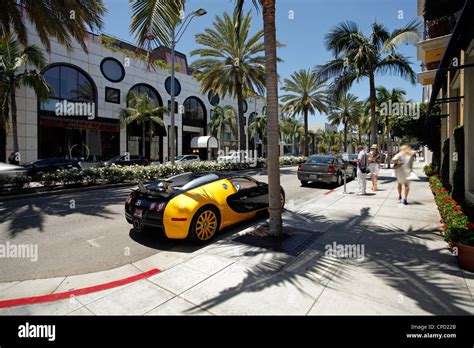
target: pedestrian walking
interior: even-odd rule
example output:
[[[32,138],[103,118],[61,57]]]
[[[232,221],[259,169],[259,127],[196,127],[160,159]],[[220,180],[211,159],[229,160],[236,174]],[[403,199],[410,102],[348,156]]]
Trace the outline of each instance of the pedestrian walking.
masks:
[[[369,154],[369,160],[368,158],[370,174],[372,185],[371,190],[373,191],[377,191],[377,186],[378,176],[380,169],[380,164],[382,156],[382,154],[378,151],[378,147],[376,143],[371,146],[371,150]]]
[[[405,205],[408,204],[407,200],[410,189],[410,176],[417,176],[413,172],[413,153],[411,147],[408,145],[403,145],[401,148],[399,153],[393,157],[392,161],[394,164],[393,166],[398,183],[397,188],[399,196],[398,198],[400,202]]]
[[[356,159],[357,165],[357,174],[358,190],[357,195],[366,195],[366,182],[367,184],[366,176],[368,168],[368,156],[365,150],[363,145],[358,145],[357,149],[358,153],[357,160]]]

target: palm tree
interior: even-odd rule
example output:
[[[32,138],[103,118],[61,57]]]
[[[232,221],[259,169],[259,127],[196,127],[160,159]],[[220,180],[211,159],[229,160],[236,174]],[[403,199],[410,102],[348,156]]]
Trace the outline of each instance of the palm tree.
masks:
[[[378,108],[382,108],[384,103],[387,108],[390,102],[393,106],[396,103],[403,103],[405,100],[404,95],[405,97],[406,93],[403,89],[397,88],[393,88],[389,90],[383,86],[379,86],[376,91]],[[392,151],[391,147],[392,147],[390,134],[391,130],[391,120],[392,116],[390,112],[386,113],[388,114],[383,115],[385,118],[385,127],[387,150],[388,154],[390,155]],[[390,166],[390,157],[387,160],[388,165]]]
[[[375,74],[380,73],[388,73],[397,74],[415,84],[415,74],[407,57],[396,51],[397,47],[402,43],[410,42],[415,43],[419,41],[420,26],[418,20],[412,20],[402,28],[389,32],[383,24],[374,21],[371,27],[371,32],[369,36],[364,35],[359,29],[356,23],[350,21],[341,23],[326,35],[325,40],[326,47],[333,53],[334,59],[317,68],[322,78],[329,78],[334,77],[334,89],[340,91],[347,91],[355,81],[365,78],[369,79],[369,95],[371,118],[371,142],[377,143],[376,96]]]
[[[297,114],[303,114],[304,118],[304,123],[305,135],[303,139],[304,155],[308,157],[308,114],[315,114],[317,111],[326,113],[328,100],[328,90],[325,89],[326,86],[322,80],[318,78],[318,76],[314,70],[306,69],[308,70],[302,69],[291,75],[291,79],[284,79],[284,85],[281,89],[289,93],[281,96],[281,99],[284,104],[285,109]]]
[[[4,128],[8,119],[9,112],[11,112],[11,118],[13,138],[13,148],[14,152],[19,152],[17,118],[16,89],[25,86],[33,88],[34,92],[40,100],[45,100],[51,95],[51,88],[41,74],[36,69],[41,70],[46,64],[45,58],[41,50],[35,45],[28,45],[22,48],[12,35],[7,35],[0,38],[0,95],[1,99],[0,120],[2,128]],[[4,148],[2,149],[3,157],[5,154]],[[5,140],[4,136],[2,140],[3,145]],[[30,67],[35,69],[27,69]]]
[[[26,17],[33,24],[41,41],[49,53],[50,49],[50,40],[53,38],[69,49],[73,48],[70,40],[74,39],[79,42],[83,49],[87,52],[87,47],[84,40],[88,30],[102,29],[103,25],[102,17],[107,11],[102,0],[77,0],[73,1],[55,0],[2,0],[2,14],[0,17],[0,35],[16,34],[17,39],[23,46],[27,45],[27,30],[25,24]]]
[[[350,93],[335,93],[331,99],[330,99],[328,115],[327,118],[331,125],[336,126],[343,125],[343,137],[344,151],[347,152],[347,133],[349,129],[352,125],[356,124],[359,114],[361,107],[361,102],[359,102],[356,96]]]
[[[284,116],[280,122],[280,127],[283,134],[286,139],[292,143],[292,153],[295,154],[299,151],[298,141],[303,138],[299,136],[304,134],[304,128],[301,120],[294,115]],[[298,145],[298,151],[296,150]]]
[[[239,123],[239,149],[245,149],[246,143],[244,117],[244,91],[263,94],[265,81],[264,57],[263,31],[261,30],[251,36],[249,35],[251,20],[250,12],[242,18],[234,14],[232,18],[225,12],[222,17],[217,16],[213,24],[213,28],[207,28],[204,33],[196,35],[196,42],[204,47],[192,51],[191,55],[201,56],[192,65],[197,72],[195,76],[201,83],[201,92],[206,93],[211,90],[224,98],[226,94],[230,94],[237,99]],[[235,30],[237,25],[240,30],[237,37]]]
[[[216,105],[212,111],[210,119],[210,129],[211,133],[219,139],[219,151],[221,148],[221,143],[224,138],[224,134],[228,128],[233,136],[237,135],[236,117],[236,113],[234,108],[229,105],[222,106]]]
[[[248,126],[248,130],[251,138],[253,138],[256,134],[261,139],[262,143],[262,156],[265,152],[267,140],[267,121],[266,117],[262,116],[257,116],[252,119]]]
[[[142,126],[142,155],[145,156],[145,143],[146,123],[149,123],[149,129],[150,143],[152,136],[153,124],[155,123],[164,127],[163,114],[168,113],[168,109],[164,107],[155,107],[153,101],[147,93],[140,94],[133,92],[127,96],[127,102],[129,107],[120,109],[120,116],[121,124],[123,127],[135,122],[140,126]]]

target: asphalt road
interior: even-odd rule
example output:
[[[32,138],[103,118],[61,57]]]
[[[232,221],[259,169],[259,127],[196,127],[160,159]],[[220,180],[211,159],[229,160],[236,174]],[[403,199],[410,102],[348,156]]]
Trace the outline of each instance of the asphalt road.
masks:
[[[185,241],[171,241],[152,231],[136,233],[124,219],[124,202],[131,188],[111,188],[68,194],[64,194],[5,202],[0,202],[0,246],[9,244],[37,245],[37,260],[9,257],[0,259],[0,282],[45,278],[88,273],[110,269],[143,259],[164,250],[178,250],[182,252],[192,252],[199,248]],[[331,187],[317,186],[302,187],[296,177],[296,167],[281,168],[281,183],[286,193],[286,203],[296,205],[308,199],[325,193]],[[221,235],[226,236],[249,226],[254,221],[226,229]],[[249,174],[262,181],[267,181],[266,171],[256,171]]]

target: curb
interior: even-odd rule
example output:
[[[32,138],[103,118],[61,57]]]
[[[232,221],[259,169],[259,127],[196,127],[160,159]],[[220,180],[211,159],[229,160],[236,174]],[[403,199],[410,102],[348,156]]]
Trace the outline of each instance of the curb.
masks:
[[[125,285],[154,275],[160,273],[159,269],[155,268],[145,272],[122,279],[89,287],[53,294],[7,300],[0,301],[0,308],[5,308],[43,303],[56,301],[82,295],[84,295],[109,289]]]

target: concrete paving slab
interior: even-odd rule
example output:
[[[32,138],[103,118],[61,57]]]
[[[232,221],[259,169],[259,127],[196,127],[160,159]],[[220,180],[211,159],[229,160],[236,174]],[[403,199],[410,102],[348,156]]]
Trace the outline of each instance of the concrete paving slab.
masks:
[[[71,276],[66,277],[66,278],[54,292],[54,293],[58,293],[99,285],[126,278],[142,273],[141,271],[129,264],[124,266],[110,270],[86,274],[83,275]]]
[[[53,293],[58,286],[62,283],[65,277],[57,277],[55,278],[39,279],[22,281],[15,284],[0,291],[0,300],[6,300],[45,295]]]
[[[326,288],[308,313],[310,315],[410,315],[411,313],[403,311],[398,308],[385,305],[385,304],[354,295],[354,294],[330,288]]]
[[[74,311],[67,314],[69,316],[93,316],[94,314],[89,310],[85,307],[82,307]]]
[[[393,217],[398,219],[402,217],[407,220],[423,221],[428,222],[440,221],[440,216],[437,210],[431,209],[425,209],[423,210],[414,208],[411,204],[406,206],[401,204],[396,205],[398,206],[392,207],[384,206],[379,209],[377,213],[377,217]],[[407,210],[411,210],[408,215]]]
[[[223,315],[261,314],[268,315],[278,314],[297,315],[305,314],[309,309],[316,298],[323,290],[322,286],[299,275],[285,272],[268,277],[255,273],[250,269],[237,264],[234,264],[183,294],[182,296],[192,302],[197,304],[213,313]]]
[[[87,305],[86,308],[96,315],[141,315],[149,311],[173,297],[173,294],[145,280],[142,280]]]
[[[191,253],[187,253],[175,251],[162,251],[158,253],[149,257],[136,262],[132,263],[133,266],[144,272],[154,268],[157,268],[162,271],[169,269],[187,260],[194,255]]]
[[[209,277],[209,275],[195,270],[183,265],[177,265],[177,266],[148,278],[148,281],[158,285],[175,294],[179,294],[183,292],[196,285],[205,279]]]
[[[210,275],[214,274],[225,268],[234,262],[234,261],[221,256],[213,255],[202,254],[195,257],[182,264],[185,266],[203,273]]]
[[[213,315],[209,312],[203,310],[197,306],[179,297],[175,297],[170,300],[150,311],[144,315]]]
[[[67,299],[51,302],[29,305],[21,306],[5,308],[0,310],[0,315],[61,315],[65,315],[78,309],[83,306],[76,298]]]
[[[113,293],[126,288],[134,284],[130,283],[125,285],[105,290],[91,293],[89,294],[77,296],[78,301],[82,303],[83,305],[87,305],[107,296]]]

